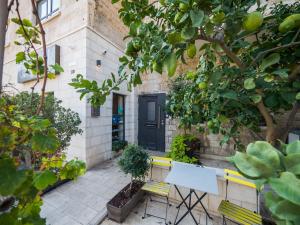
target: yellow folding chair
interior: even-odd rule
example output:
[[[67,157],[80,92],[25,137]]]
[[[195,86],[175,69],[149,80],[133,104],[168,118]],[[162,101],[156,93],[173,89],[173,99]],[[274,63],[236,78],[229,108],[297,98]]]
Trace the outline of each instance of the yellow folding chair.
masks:
[[[150,178],[148,182],[146,182],[142,188],[142,190],[146,191],[148,194],[146,198],[146,201],[144,214],[143,219],[147,216],[151,216],[162,219],[166,222],[164,223],[167,224],[168,209],[169,203],[169,194],[171,186],[170,184],[164,182],[158,181],[154,181],[152,178],[153,166],[157,166],[164,167],[168,168],[170,171],[172,164],[172,159],[163,157],[152,156],[150,160],[150,166],[151,164],[150,171]],[[165,217],[160,217],[160,216],[147,213],[147,208],[149,199],[151,201],[152,201],[167,205],[166,206]],[[160,201],[152,199],[151,196],[156,196],[161,197],[166,199],[166,201]]]
[[[256,185],[248,180],[244,179],[242,175],[236,171],[231,170],[227,169],[224,169],[224,177],[226,180],[226,191],[225,200],[222,200],[218,208],[219,213],[223,216],[223,225],[226,225],[226,219],[227,219],[233,222],[244,225],[254,225],[252,224],[262,225],[262,216],[257,213],[259,209],[258,200],[258,191],[256,190],[256,201],[257,211],[255,212],[252,211],[244,208],[228,201],[227,199],[228,187],[229,181],[232,182],[236,183],[256,189],[256,186]]]

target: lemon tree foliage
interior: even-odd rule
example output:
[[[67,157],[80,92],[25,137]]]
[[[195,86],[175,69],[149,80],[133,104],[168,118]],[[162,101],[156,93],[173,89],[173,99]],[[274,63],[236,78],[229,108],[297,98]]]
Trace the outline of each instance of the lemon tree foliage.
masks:
[[[299,75],[300,44],[299,27],[300,5],[298,1],[290,5],[279,3],[269,4],[269,8],[265,5],[260,5],[260,1],[252,0],[214,0],[210,1],[182,0],[164,0],[156,1],[140,0],[136,1],[124,0],[112,0],[121,4],[119,15],[129,30],[125,55],[120,58],[120,72],[128,71],[125,77],[129,82],[129,86],[141,84],[140,74],[149,73],[155,71],[159,73],[165,72],[170,76],[175,75],[178,63],[188,63],[188,57],[198,61],[198,67],[181,74],[181,80],[187,85],[180,90],[184,96],[172,100],[171,111],[175,117],[183,106],[185,114],[178,118],[185,120],[188,126],[210,121],[211,126],[216,133],[220,127],[225,136],[224,141],[234,140],[239,147],[238,132],[239,128],[243,127],[257,133],[259,129],[259,124],[263,121],[267,127],[265,139],[273,144],[277,138],[284,139],[292,123],[295,113],[291,113],[287,123],[279,126],[276,120],[278,115],[289,110],[297,111],[299,107],[297,101],[300,97],[299,90],[300,86]],[[93,102],[102,102],[94,99],[103,99],[102,92],[112,85],[105,81],[99,91],[93,87],[84,79],[75,79],[73,85],[84,95],[90,92]],[[184,102],[178,101],[184,98]]]
[[[40,216],[42,203],[41,195],[46,188],[62,179],[74,179],[85,172],[85,163],[77,160],[66,161],[66,156],[60,149],[62,142],[59,132],[52,124],[52,118],[46,119],[42,114],[36,113],[38,106],[37,102],[42,100],[37,95],[22,95],[27,98],[27,104],[33,103],[25,110],[13,97],[9,97],[2,92],[0,96],[0,196],[11,199],[10,204],[5,209],[1,207],[0,216],[0,224],[21,225],[46,225],[46,220]],[[16,43],[25,49],[16,54],[16,63],[22,63],[31,74],[39,76],[44,70],[48,70],[44,65],[44,60],[35,52],[34,44],[40,44],[39,38],[40,32],[28,19],[13,19],[13,22],[19,25],[16,32],[20,37]],[[62,72],[62,68],[57,64],[51,66],[47,74]]]
[[[257,141],[257,142],[249,144],[245,153],[238,152],[232,157],[230,159],[235,165],[241,174],[255,182],[259,190],[261,189],[263,185],[267,184],[271,187],[271,191],[264,193],[264,196],[266,204],[277,224],[299,224],[300,222],[300,174],[300,140],[287,145],[283,144],[279,150],[275,148],[269,143],[262,141]]]

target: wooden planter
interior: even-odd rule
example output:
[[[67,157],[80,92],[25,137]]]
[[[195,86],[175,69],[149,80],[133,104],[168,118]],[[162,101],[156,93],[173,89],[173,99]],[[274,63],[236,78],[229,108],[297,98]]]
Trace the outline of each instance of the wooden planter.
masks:
[[[122,223],[126,218],[132,210],[143,197],[144,193],[144,191],[142,191],[139,187],[139,190],[135,193],[133,195],[126,203],[126,204],[120,207],[117,207],[112,204],[112,201],[116,198],[125,190],[127,190],[130,184],[128,184],[116,195],[107,203],[108,218],[115,221],[119,223]]]

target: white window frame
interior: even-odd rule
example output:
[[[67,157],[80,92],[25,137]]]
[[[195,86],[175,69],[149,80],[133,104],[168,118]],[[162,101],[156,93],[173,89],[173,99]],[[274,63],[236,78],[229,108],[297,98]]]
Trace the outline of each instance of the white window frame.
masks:
[[[57,13],[60,9],[61,5],[61,0],[58,0],[59,4],[59,7],[58,8],[54,10],[52,9],[53,3],[53,1],[56,1],[54,0],[39,0],[37,3],[38,12],[41,20],[45,20]],[[40,16],[39,5],[42,1],[43,2],[46,1],[46,7],[47,5],[46,12],[47,10],[46,15],[47,16],[42,17]]]

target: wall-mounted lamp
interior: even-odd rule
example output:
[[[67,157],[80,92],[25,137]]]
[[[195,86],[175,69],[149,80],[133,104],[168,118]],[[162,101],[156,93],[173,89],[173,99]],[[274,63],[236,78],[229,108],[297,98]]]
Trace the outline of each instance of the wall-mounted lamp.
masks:
[[[102,64],[101,60],[96,60],[96,65],[97,67],[101,67],[101,62]]]

